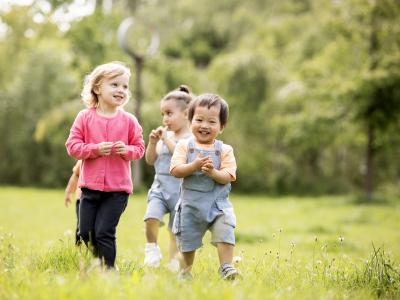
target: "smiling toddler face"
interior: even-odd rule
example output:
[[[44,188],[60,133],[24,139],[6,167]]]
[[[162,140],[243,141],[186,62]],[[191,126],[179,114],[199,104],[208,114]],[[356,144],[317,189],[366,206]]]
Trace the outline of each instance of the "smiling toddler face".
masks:
[[[212,144],[217,136],[221,133],[223,129],[221,126],[219,115],[220,115],[220,105],[216,106],[212,106],[209,108],[206,106],[196,106],[191,123],[191,128],[192,132],[198,143],[203,144]]]

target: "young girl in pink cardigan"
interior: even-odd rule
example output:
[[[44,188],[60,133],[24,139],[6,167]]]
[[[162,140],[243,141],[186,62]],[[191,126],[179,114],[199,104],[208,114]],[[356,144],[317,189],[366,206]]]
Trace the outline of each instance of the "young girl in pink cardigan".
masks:
[[[79,112],[72,126],[66,145],[68,154],[76,159],[82,160],[82,164],[79,185],[82,191],[80,202],[79,235],[95,256],[100,258],[107,268],[113,268],[115,264],[116,252],[116,227],[123,212],[127,205],[128,196],[132,193],[131,161],[140,159],[144,154],[144,144],[141,127],[135,117],[121,108],[129,99],[129,88],[130,70],[118,61],[97,66],[87,77],[82,92],[82,99],[88,108]]]

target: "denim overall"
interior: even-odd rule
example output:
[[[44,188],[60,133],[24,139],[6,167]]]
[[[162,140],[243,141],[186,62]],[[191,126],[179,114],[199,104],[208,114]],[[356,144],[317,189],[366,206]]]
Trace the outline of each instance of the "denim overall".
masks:
[[[148,193],[148,207],[144,219],[155,218],[162,222],[163,217],[166,213],[170,213],[170,217],[168,226],[171,228],[175,213],[175,206],[178,200],[181,180],[171,175],[169,171],[172,155],[166,145],[162,142],[162,147],[160,152],[154,165],[155,169],[155,175],[153,183]]]
[[[231,183],[223,185],[218,183],[200,171],[197,171],[192,174],[184,178],[182,182],[180,198],[175,208],[176,212],[172,230],[177,237],[179,251],[186,252],[196,250],[202,246],[202,239],[206,231],[212,227],[214,222],[218,217],[223,216],[223,223],[228,225],[223,238],[218,242],[223,242],[235,244],[234,233],[234,228],[236,225],[236,219],[232,205],[228,198],[231,187]],[[215,141],[213,150],[196,149],[194,139],[189,139],[187,162],[190,163],[196,158],[199,153],[212,158],[215,169],[220,169],[221,161],[221,151],[223,143],[218,140]]]

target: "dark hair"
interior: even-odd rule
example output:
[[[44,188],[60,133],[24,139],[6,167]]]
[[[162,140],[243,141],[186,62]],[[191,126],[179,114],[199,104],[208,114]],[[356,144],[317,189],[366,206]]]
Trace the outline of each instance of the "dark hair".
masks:
[[[192,100],[192,96],[189,87],[185,85],[180,85],[179,87],[172,91],[167,94],[161,101],[167,101],[172,99],[178,102],[183,110],[186,109]]]
[[[228,119],[229,113],[229,107],[226,101],[218,95],[217,94],[205,93],[207,94],[202,94],[196,97],[189,107],[188,118],[190,122],[192,121],[195,111],[196,108],[200,106],[201,107],[206,107],[209,109],[214,106],[220,108],[219,116],[219,120],[221,125],[221,127],[225,127],[226,124]]]

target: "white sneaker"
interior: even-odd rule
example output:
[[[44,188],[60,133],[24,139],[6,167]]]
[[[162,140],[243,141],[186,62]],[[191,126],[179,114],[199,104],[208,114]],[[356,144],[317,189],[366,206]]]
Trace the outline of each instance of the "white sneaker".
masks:
[[[162,256],[159,246],[155,243],[147,243],[145,247],[145,254],[144,265],[149,267],[156,268],[160,267],[160,263]]]
[[[178,259],[174,258],[172,259],[171,259],[169,263],[167,265],[167,269],[173,273],[175,273],[179,272],[180,268],[180,264]]]
[[[222,279],[227,280],[234,280],[240,276],[239,272],[233,265],[228,263],[224,263],[219,269],[219,271],[218,271],[222,278]]]

